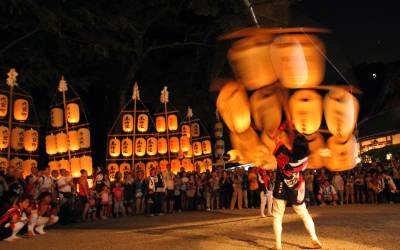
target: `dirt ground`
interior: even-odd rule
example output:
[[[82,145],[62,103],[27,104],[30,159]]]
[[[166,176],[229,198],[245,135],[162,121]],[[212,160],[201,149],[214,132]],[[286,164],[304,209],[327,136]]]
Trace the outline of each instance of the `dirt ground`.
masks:
[[[32,238],[24,238],[13,243],[0,242],[0,250],[55,249],[88,249],[92,250],[105,249],[189,249],[193,250],[202,249],[268,249],[274,245],[272,223],[272,218],[262,218],[258,216],[258,209],[245,209],[243,210],[218,210],[214,212],[191,212],[155,217],[148,217],[142,216],[119,218],[102,221],[49,228],[46,235]],[[400,205],[356,205],[340,207],[311,207],[309,210],[315,222],[318,235],[325,249],[400,249]],[[307,249],[311,244],[301,221],[289,207],[284,218],[283,233],[283,249]]]

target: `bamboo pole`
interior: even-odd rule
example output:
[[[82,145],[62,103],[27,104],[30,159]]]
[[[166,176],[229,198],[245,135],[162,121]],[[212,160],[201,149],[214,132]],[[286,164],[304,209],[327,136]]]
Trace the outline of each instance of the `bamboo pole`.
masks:
[[[14,85],[10,85],[9,98],[9,112],[8,127],[9,131],[8,136],[8,142],[9,142],[7,154],[7,158],[8,162],[10,162],[11,150],[11,136],[12,124],[12,120],[13,102],[13,93]]]
[[[132,153],[132,168],[134,171],[134,178],[136,179],[135,159],[136,143],[135,141],[136,137],[136,117],[137,113],[136,112],[137,102],[135,94],[135,92],[133,97],[134,99],[134,110],[133,115],[134,113],[133,128],[133,142],[132,140],[133,149],[134,149]]]
[[[67,141],[69,140],[68,137],[69,130],[68,123],[67,107],[66,100],[66,96],[67,84],[65,80],[63,75],[62,78],[60,82],[60,87],[59,89],[62,93],[63,100],[64,114],[64,118],[65,128],[67,136]],[[68,144],[67,142],[67,147],[68,157],[70,168],[70,172],[72,171],[71,160],[71,154],[70,149]]]
[[[171,160],[170,151],[170,147],[169,130],[168,118],[167,111],[168,113],[167,107],[167,103],[165,100],[164,105],[165,116],[166,126],[167,143],[167,144],[168,159],[169,165]]]

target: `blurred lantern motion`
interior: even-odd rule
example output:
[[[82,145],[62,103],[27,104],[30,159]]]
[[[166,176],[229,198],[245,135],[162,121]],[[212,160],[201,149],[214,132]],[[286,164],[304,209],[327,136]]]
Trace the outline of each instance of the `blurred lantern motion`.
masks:
[[[298,132],[304,134],[309,141],[311,154],[309,158],[309,167],[315,169],[326,167],[333,171],[341,171],[350,169],[355,166],[358,152],[355,131],[359,107],[358,101],[353,95],[354,87],[320,84],[324,81],[326,56],[324,43],[317,35],[328,30],[313,28],[258,28],[243,29],[223,36],[219,40],[233,40],[232,45],[228,52],[227,56],[235,76],[235,80],[226,80],[220,89],[216,102],[217,110],[230,132],[232,148],[228,153],[230,160],[243,164],[251,164],[268,169],[276,169],[276,161],[273,155],[275,143],[271,136],[284,120],[291,121]],[[288,138],[284,133],[283,140]],[[330,136],[326,144],[324,140]],[[220,123],[216,128],[221,128]]]

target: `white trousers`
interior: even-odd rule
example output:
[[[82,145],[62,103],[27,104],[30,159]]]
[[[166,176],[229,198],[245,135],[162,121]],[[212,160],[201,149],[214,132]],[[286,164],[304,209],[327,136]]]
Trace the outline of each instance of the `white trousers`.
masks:
[[[273,192],[268,190],[267,189],[266,193],[263,191],[260,192],[260,196],[261,200],[260,209],[261,215],[264,215],[264,213],[266,205],[267,205],[267,214],[270,215],[272,214],[273,198]]]
[[[273,212],[274,220],[273,222],[276,246],[278,249],[282,248],[281,242],[282,226],[282,221],[285,210],[286,204],[287,202],[284,200],[273,198]],[[312,240],[318,240],[315,230],[314,222],[309,214],[307,209],[304,203],[300,205],[293,205],[292,207],[297,214],[298,214],[303,221],[304,225],[308,232]]]

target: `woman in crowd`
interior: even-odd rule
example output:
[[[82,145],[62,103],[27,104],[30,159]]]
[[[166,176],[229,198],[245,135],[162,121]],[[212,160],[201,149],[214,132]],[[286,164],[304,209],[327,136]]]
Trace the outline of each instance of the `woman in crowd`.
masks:
[[[130,172],[125,172],[124,175],[125,176],[123,188],[124,188],[124,201],[126,209],[125,208],[127,215],[133,216],[134,215],[135,207],[135,185],[134,180]]]

